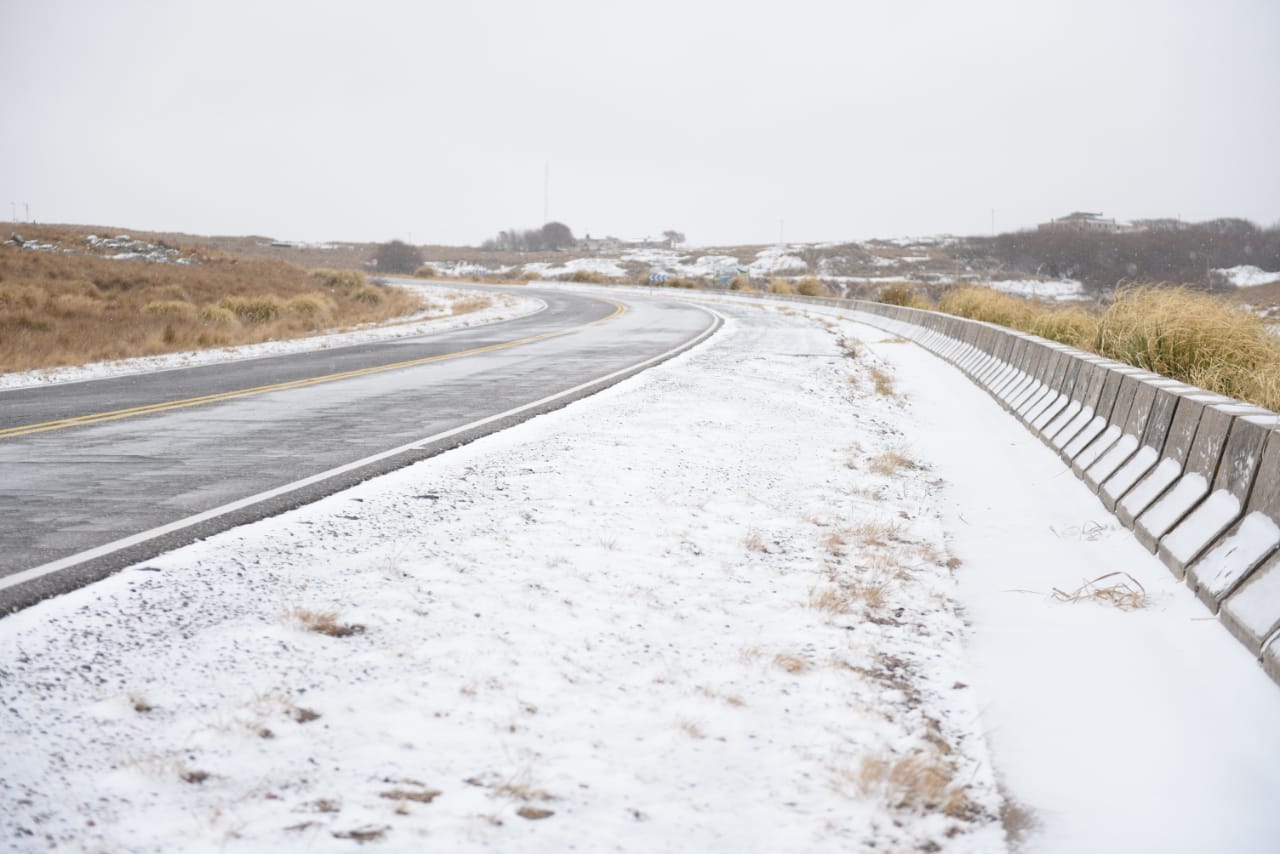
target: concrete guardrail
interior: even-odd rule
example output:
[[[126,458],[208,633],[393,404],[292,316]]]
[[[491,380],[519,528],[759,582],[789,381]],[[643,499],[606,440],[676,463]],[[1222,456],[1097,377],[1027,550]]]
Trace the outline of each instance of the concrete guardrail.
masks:
[[[864,301],[778,295],[777,299],[826,305],[851,311],[854,318],[918,343],[959,368],[1051,448],[1137,538],[1182,580],[1280,684],[1280,414],[1046,340],[985,323],[928,311]]]

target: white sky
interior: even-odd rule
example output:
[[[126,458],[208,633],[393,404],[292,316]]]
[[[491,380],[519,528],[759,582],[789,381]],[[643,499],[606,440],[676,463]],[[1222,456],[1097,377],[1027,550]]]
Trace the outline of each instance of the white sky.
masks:
[[[544,219],[544,167],[550,166],[550,215],[582,233],[638,238],[675,227],[699,244],[773,242],[808,241],[987,231],[1017,229],[1079,208],[1121,218],[1242,216],[1269,225],[1280,219],[1280,4],[1270,0],[967,0],[792,0],[769,3],[740,0],[381,2],[116,2],[0,0],[0,215],[47,221],[314,240],[410,239],[420,243],[474,244],[504,228],[537,227]]]

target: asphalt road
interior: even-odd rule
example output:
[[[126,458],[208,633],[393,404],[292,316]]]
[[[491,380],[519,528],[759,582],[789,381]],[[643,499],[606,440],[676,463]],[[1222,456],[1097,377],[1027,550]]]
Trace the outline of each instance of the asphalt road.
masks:
[[[691,345],[718,327],[718,319],[702,308],[675,300],[633,296],[606,300],[569,292],[520,288],[548,303],[545,311],[503,323],[395,341],[46,387],[0,391],[0,613],[16,610],[209,534],[295,507],[373,476],[420,460],[597,391]]]

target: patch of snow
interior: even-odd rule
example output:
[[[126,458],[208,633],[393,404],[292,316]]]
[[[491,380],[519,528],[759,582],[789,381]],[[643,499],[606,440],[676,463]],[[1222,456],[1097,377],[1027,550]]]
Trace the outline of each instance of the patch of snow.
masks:
[[[1220,274],[1235,287],[1249,287],[1280,282],[1280,272],[1268,272],[1252,265],[1241,265],[1230,268],[1215,269],[1213,272]]]
[[[996,290],[1015,295],[1034,298],[1063,301],[1088,299],[1080,282],[1075,280],[1048,280],[1024,279],[1022,280],[995,280],[982,283]]]
[[[624,278],[629,275],[616,259],[589,257],[570,260],[559,264],[533,263],[524,265],[524,271],[529,272],[537,272],[544,277],[553,278],[564,275],[570,275],[576,272],[582,272],[600,275],[610,278]]]

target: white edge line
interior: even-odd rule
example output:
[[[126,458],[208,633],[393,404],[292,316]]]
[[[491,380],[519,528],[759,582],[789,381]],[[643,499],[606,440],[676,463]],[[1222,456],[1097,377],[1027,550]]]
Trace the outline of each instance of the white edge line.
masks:
[[[306,487],[348,472],[539,407],[591,387],[639,370],[695,347],[707,339],[719,325],[714,323],[695,338],[656,356],[535,401],[443,432],[396,447],[254,495],[63,558],[4,577],[0,581],[0,591],[40,578],[253,505]],[[704,306],[696,306],[716,319],[724,320],[719,313]]]

